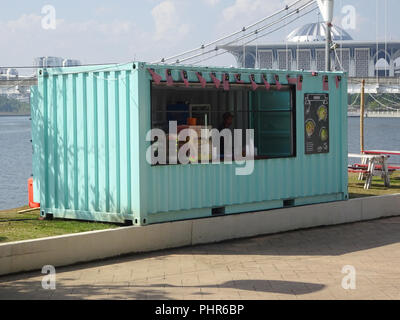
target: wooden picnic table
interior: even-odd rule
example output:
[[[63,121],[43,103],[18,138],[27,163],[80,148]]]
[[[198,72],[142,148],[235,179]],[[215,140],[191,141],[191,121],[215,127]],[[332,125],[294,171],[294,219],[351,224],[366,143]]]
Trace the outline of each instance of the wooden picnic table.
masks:
[[[358,180],[363,180],[365,175],[366,180],[364,185],[364,189],[369,189],[371,185],[373,176],[380,176],[383,178],[385,187],[390,187],[390,178],[387,160],[389,157],[389,155],[383,154],[356,154],[352,153],[348,154],[348,158],[361,158],[361,165],[367,165],[365,170],[356,170],[359,174]],[[378,165],[380,168],[380,170],[377,169]]]

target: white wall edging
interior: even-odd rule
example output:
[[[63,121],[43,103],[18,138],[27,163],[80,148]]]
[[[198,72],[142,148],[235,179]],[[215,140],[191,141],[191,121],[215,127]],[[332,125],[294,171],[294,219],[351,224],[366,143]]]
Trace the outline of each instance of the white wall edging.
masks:
[[[383,217],[400,215],[400,194],[383,196],[362,198],[343,201],[272,210],[174,222],[150,225],[143,227],[129,227],[59,236],[40,239],[0,244],[0,275],[41,269],[45,265],[63,266],[119,256],[125,254],[147,252],[171,248],[210,243],[306,228],[354,222],[379,218]]]

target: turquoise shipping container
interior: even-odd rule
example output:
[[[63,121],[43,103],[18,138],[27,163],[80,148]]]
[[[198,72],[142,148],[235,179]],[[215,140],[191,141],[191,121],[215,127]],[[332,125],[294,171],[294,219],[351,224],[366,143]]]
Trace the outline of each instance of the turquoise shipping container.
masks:
[[[38,69],[38,85],[31,88],[34,200],[41,204],[41,215],[49,217],[146,225],[154,223],[272,209],[348,199],[347,154],[347,74],[340,72],[321,72],[186,66],[180,65],[157,65],[140,62],[133,62],[129,64]],[[235,115],[235,124],[241,128],[254,128],[257,151],[268,156],[256,157],[252,174],[238,176],[236,169],[243,167],[243,163],[194,163],[170,165],[151,165],[145,155],[152,143],[146,138],[150,129],[161,126],[172,113],[168,111],[170,101],[184,103],[193,98],[192,102],[211,106],[209,122],[216,122],[227,108]]]

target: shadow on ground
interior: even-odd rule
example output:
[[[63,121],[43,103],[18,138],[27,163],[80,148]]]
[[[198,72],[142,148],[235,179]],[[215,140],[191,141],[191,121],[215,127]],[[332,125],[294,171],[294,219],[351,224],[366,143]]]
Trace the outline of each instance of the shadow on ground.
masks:
[[[0,288],[0,300],[37,299],[56,299],[60,300],[71,299],[136,299],[141,300],[145,299],[158,300],[171,299],[166,291],[170,291],[174,288],[174,296],[179,295],[179,290],[184,290],[185,295],[206,296],[213,295],[206,290],[210,288],[231,289],[268,293],[273,293],[291,295],[301,295],[313,293],[323,289],[326,285],[312,283],[277,280],[237,280],[233,281],[229,281],[214,285],[184,286],[179,286],[168,284],[162,284],[142,285],[133,283],[122,285],[118,284],[102,285],[78,285],[70,286],[58,285],[56,290],[45,290],[41,288],[39,281],[24,281],[5,285]]]

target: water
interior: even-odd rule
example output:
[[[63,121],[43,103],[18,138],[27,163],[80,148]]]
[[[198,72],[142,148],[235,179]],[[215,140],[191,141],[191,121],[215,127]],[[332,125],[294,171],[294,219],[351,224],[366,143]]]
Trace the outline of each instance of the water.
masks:
[[[32,156],[31,131],[31,122],[28,117],[0,117],[0,210],[18,207],[28,204],[27,180],[32,175]]]
[[[389,150],[400,151],[400,118],[366,118],[364,124],[364,140],[365,150]],[[349,117],[348,135],[348,143],[349,153],[360,153],[360,119],[357,117]],[[390,156],[389,163],[400,164],[400,156]],[[349,159],[351,163],[360,161],[360,159]]]
[[[31,122],[28,117],[0,117],[0,210],[5,209],[13,208],[26,205],[28,201],[27,186],[27,179],[32,175],[32,147],[30,142],[31,136]],[[365,121],[365,143],[366,149],[400,150],[400,118],[367,118]],[[349,152],[354,153],[360,153],[359,134],[359,118],[353,117],[349,117]],[[400,156],[395,157],[391,157],[389,163],[400,163]]]

